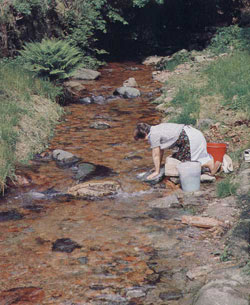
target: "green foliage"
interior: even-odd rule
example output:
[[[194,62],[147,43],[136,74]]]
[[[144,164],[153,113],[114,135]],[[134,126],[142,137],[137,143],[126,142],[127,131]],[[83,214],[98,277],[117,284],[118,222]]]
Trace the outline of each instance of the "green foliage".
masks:
[[[217,54],[227,52],[231,49],[238,50],[245,50],[249,49],[250,45],[250,28],[240,28],[240,27],[236,25],[231,25],[233,26],[218,28],[215,36],[212,38],[211,43],[209,49],[213,52]]]
[[[0,61],[0,188],[3,189],[7,177],[14,177],[16,158],[16,145],[19,139],[18,130],[18,126],[21,119],[26,115],[33,116],[32,110],[32,99],[34,95],[53,99],[55,101],[56,97],[60,94],[61,89],[52,85],[52,83],[38,79],[34,79],[33,75],[25,70],[19,65],[18,60],[12,61],[8,60]],[[59,110],[59,106],[54,103],[56,108]],[[38,127],[42,130],[42,125]],[[29,140],[27,137],[27,146]]]
[[[171,102],[172,106],[181,108],[181,113],[176,117],[170,120],[171,121],[175,123],[188,124],[195,125],[199,116],[200,107],[199,98],[199,91],[196,89],[192,87],[185,86],[181,86],[173,100]]]
[[[189,52],[185,50],[182,50],[177,52],[169,58],[165,58],[158,63],[157,64],[156,66],[158,70],[166,70],[173,71],[177,66],[186,62],[190,61],[190,56],[191,56]]]
[[[70,77],[74,74],[75,70],[82,66],[82,56],[80,51],[76,48],[71,46],[68,42],[60,40],[47,40],[42,41],[41,43],[27,43],[22,51],[20,51],[21,56],[25,63],[25,67],[26,69],[35,73],[40,77],[45,79],[56,80],[62,80],[66,79]]]
[[[231,109],[236,110],[241,110],[245,111],[250,114],[250,86],[249,88],[250,78],[249,70],[250,62],[250,56],[249,52],[245,51],[246,52],[237,52],[230,56],[219,60],[210,65],[205,71],[208,76],[209,83],[208,87],[212,95],[213,94],[219,94],[223,96],[225,100],[224,105]]]
[[[235,195],[237,190],[237,184],[231,181],[230,177],[229,177],[217,183],[216,187],[216,191],[217,195],[219,198],[224,198],[233,195]]]

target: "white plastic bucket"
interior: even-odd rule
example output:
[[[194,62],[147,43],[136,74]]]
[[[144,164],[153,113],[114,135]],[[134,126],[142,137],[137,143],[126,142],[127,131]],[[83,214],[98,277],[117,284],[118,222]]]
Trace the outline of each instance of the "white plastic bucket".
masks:
[[[177,165],[177,167],[179,174],[182,190],[186,192],[191,192],[196,191],[200,189],[201,166],[200,162],[196,162],[188,161]]]

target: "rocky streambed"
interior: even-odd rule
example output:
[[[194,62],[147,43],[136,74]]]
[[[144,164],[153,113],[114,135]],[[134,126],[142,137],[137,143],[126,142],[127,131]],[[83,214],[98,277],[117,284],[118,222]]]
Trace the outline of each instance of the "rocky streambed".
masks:
[[[11,189],[0,202],[0,249],[1,253],[0,270],[0,304],[106,305],[164,304],[179,305],[247,305],[249,301],[249,219],[249,164],[243,164],[238,175],[241,181],[238,195],[220,199],[216,196],[215,183],[203,183],[199,192],[183,193],[180,188],[166,177],[154,186],[138,180],[138,175],[152,168],[151,152],[146,143],[138,143],[133,140],[133,130],[137,121],[146,121],[153,124],[159,123],[162,119],[150,101],[159,95],[161,84],[152,80],[152,68],[134,63],[114,63],[102,69],[100,77],[96,80],[80,81],[80,95],[76,102],[65,107],[67,114],[58,127],[47,151],[35,158],[30,165],[20,168],[18,174],[23,177],[24,184]],[[135,78],[140,95],[134,96],[135,90],[124,96],[113,94],[129,78]]]

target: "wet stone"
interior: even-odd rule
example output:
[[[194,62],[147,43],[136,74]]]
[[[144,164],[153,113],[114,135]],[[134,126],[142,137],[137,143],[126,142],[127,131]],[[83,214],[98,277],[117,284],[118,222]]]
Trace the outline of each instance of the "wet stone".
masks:
[[[128,156],[123,159],[130,161],[133,160],[139,160],[144,159],[140,156],[134,155],[136,156]]]
[[[169,209],[165,208],[153,208],[152,210],[146,213],[148,216],[154,219],[159,220],[165,219],[168,220],[172,218],[173,216],[173,211],[172,213]]]
[[[88,258],[86,257],[81,257],[77,258],[78,262],[82,265],[84,265],[88,263]]]
[[[39,205],[28,205],[24,206],[24,209],[34,212],[38,213],[43,212],[41,211],[45,208],[43,206]]]
[[[0,304],[6,305],[17,304],[41,304],[43,299],[44,299],[44,292],[42,289],[34,287],[20,287],[16,288],[13,288],[9,290],[1,292],[0,295]]]
[[[73,171],[75,174],[74,179],[79,181],[80,182],[81,182],[92,179],[98,179],[106,177],[108,177],[116,175],[116,173],[111,169],[107,167],[100,165],[95,165],[91,163],[80,163],[82,164],[78,164],[74,169],[73,167]]]
[[[161,300],[162,299],[164,301],[178,300],[183,297],[183,294],[179,291],[174,291],[170,292],[161,292],[159,296]]]
[[[95,123],[91,123],[89,127],[93,129],[103,130],[107,129],[111,127],[108,123],[104,122],[93,122]]]
[[[52,247],[52,251],[59,252],[63,252],[70,253],[74,251],[75,249],[80,248],[82,247],[77,243],[69,238],[61,238],[63,239],[58,239],[54,242]]]
[[[20,213],[15,210],[11,210],[4,212],[0,212],[0,222],[4,222],[14,220],[19,220],[23,219],[24,216]]]

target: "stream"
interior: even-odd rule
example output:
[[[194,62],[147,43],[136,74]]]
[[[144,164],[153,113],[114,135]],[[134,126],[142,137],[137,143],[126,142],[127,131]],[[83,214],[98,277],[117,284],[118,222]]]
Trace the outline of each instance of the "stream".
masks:
[[[34,160],[18,170],[31,181],[30,185],[11,189],[1,201],[0,210],[0,249],[1,253],[0,268],[0,304],[90,305],[183,304],[190,298],[190,294],[185,294],[187,266],[192,267],[203,262],[205,253],[213,250],[203,245],[199,254],[194,252],[189,240],[194,239],[199,246],[205,237],[200,229],[186,227],[179,220],[182,215],[190,212],[179,208],[156,208],[149,204],[171,193],[176,187],[166,180],[154,186],[143,183],[136,178],[138,174],[153,167],[151,151],[147,142],[133,140],[133,131],[137,121],[145,121],[151,124],[159,124],[161,117],[150,100],[158,96],[161,85],[153,81],[151,68],[131,62],[125,63],[111,63],[101,69],[100,79],[86,83],[86,96],[108,96],[126,80],[130,77],[135,77],[142,95],[138,98],[132,99],[117,98],[102,104],[92,104],[86,105],[75,103],[65,106],[66,115],[58,126],[46,152],[50,153],[55,149],[61,149],[72,153],[84,161],[109,168],[112,173],[107,179],[119,182],[122,190],[115,196],[99,200],[87,200],[72,198],[65,196],[53,196],[54,191],[63,193],[70,187],[76,184],[71,169],[57,167],[55,161]],[[61,240],[73,242],[71,251],[53,251]],[[91,123],[105,120],[111,127],[103,130],[91,128]],[[38,194],[48,194],[44,198]]]

